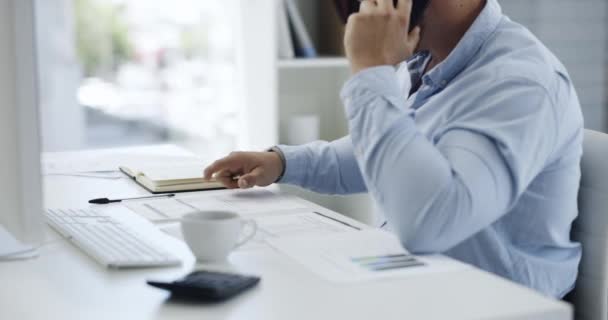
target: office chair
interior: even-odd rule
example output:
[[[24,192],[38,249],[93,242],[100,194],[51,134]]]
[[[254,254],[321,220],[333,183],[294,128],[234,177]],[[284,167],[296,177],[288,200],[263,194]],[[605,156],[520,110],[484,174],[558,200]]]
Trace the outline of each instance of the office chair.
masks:
[[[581,185],[579,193],[579,216],[573,226],[572,236],[574,240],[582,243],[583,253],[575,289],[566,299],[574,304],[576,320],[608,320],[608,314],[608,135],[586,129],[584,139],[583,156],[581,166],[582,174]]]

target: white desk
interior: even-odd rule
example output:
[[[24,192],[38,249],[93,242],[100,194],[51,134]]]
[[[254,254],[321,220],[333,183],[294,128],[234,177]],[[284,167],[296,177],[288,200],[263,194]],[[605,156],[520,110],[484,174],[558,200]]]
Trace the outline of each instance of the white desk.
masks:
[[[182,267],[174,268],[121,271],[104,269],[69,242],[59,240],[43,247],[39,258],[27,261],[0,263],[0,319],[230,319],[264,320],[275,319],[376,319],[380,320],[399,319],[487,319],[564,320],[572,318],[570,305],[545,298],[532,291],[481,271],[471,268],[444,274],[435,274],[351,285],[336,285],[326,282],[294,262],[271,249],[253,252],[237,252],[230,257],[230,265],[219,268],[261,275],[262,281],[258,287],[224,304],[206,305],[169,302],[165,292],[149,287],[145,283],[146,279],[171,279],[185,274],[195,266],[194,260],[182,242],[168,239],[169,244],[186,261]],[[44,183],[45,205],[52,207],[83,207],[89,199],[99,197],[120,197],[146,195],[145,191],[127,179],[107,180],[61,176],[47,176]],[[47,227],[47,239],[59,239],[58,235]]]

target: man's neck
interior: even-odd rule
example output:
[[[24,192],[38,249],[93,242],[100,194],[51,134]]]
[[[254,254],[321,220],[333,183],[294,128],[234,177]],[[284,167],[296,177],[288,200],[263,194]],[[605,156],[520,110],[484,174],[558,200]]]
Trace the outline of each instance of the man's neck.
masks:
[[[448,0],[434,6],[432,4],[425,15],[422,27],[421,42],[420,40],[419,50],[427,50],[431,53],[432,59],[427,67],[427,71],[445,60],[454,49],[486,5],[486,0]]]

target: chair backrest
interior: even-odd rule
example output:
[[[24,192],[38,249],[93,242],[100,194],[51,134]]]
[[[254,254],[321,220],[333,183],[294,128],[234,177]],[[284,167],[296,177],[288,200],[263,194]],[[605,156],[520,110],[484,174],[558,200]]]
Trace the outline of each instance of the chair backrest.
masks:
[[[584,138],[583,156],[581,165],[582,175],[579,197],[579,216],[573,226],[573,239],[581,243],[583,248],[583,254],[575,289],[567,299],[575,305],[576,320],[608,320],[608,314],[608,135],[590,130],[586,130]]]

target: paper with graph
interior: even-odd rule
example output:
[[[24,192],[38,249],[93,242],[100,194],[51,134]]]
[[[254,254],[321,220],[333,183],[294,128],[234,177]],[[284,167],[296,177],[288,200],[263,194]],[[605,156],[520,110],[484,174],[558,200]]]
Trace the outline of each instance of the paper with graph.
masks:
[[[240,191],[200,193],[190,195],[181,195],[171,198],[126,202],[126,207],[151,221],[159,223],[177,222],[186,214],[201,210],[225,210],[237,212],[244,218],[253,219],[258,223],[258,231],[254,239],[244,246],[243,250],[268,247],[268,240],[290,237],[315,237],[344,232],[355,232],[364,227],[352,220],[337,214],[316,212],[308,203],[289,195],[277,194],[267,190],[259,189]],[[161,227],[165,232],[177,238],[183,239],[178,222]]]
[[[293,237],[307,237],[314,238],[334,234],[350,232],[358,232],[357,230],[342,224],[318,215],[312,212],[289,213],[284,215],[257,216],[253,218],[258,225],[258,229],[254,238],[238,250],[252,250],[268,248],[271,240],[283,239]],[[181,232],[181,228],[178,223],[162,226],[161,230],[176,238],[183,240],[183,236]]]
[[[270,245],[321,277],[332,282],[344,283],[357,282],[381,279],[450,271],[467,268],[465,264],[440,256],[414,256],[403,248],[399,240],[394,234],[379,230],[364,230],[357,232],[332,233],[313,237],[306,236],[277,238],[267,240]]]

